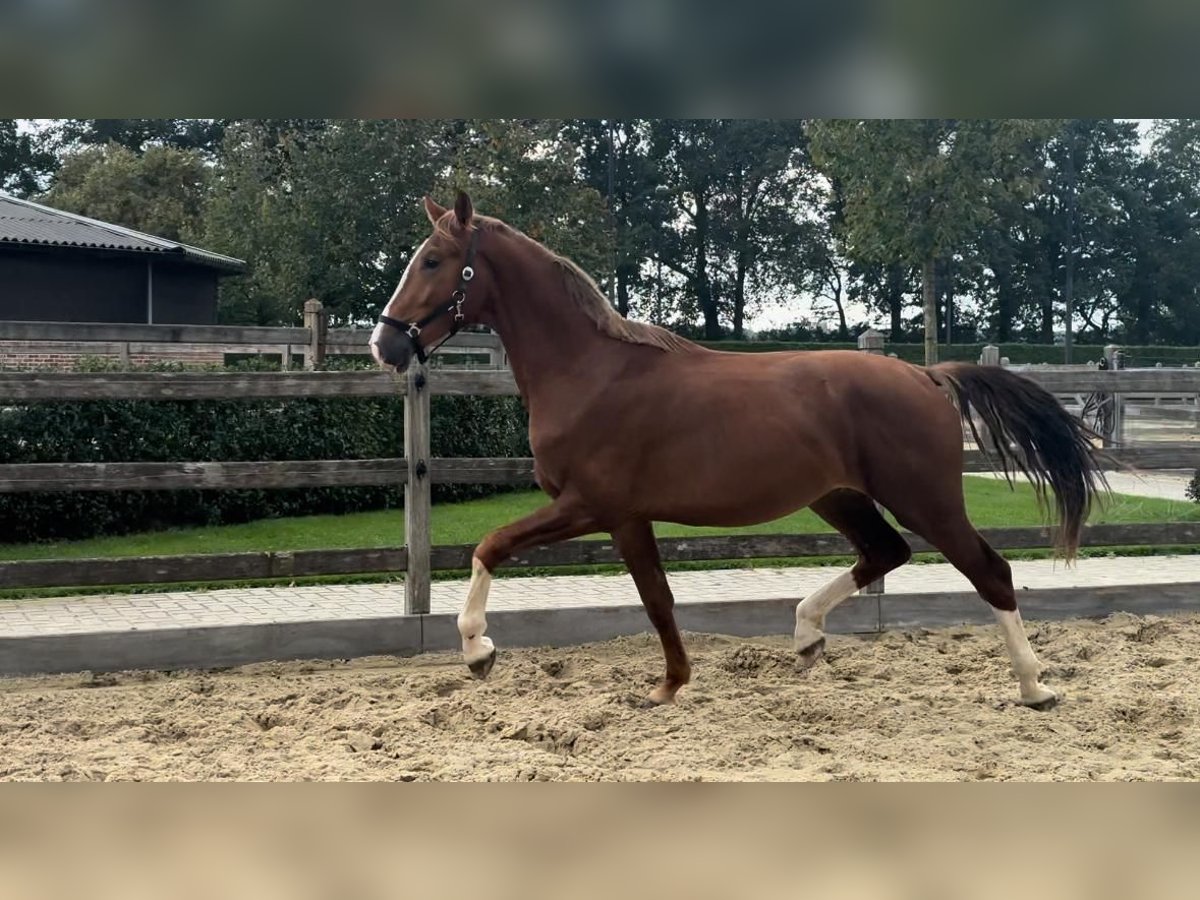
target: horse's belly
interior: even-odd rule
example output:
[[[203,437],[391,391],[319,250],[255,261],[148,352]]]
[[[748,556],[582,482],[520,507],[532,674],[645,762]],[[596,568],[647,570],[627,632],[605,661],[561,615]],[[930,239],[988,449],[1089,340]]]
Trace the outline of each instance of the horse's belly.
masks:
[[[837,455],[824,444],[805,446],[796,442],[768,441],[764,435],[762,442],[742,444],[736,451],[728,446],[717,452],[665,453],[658,457],[649,454],[631,481],[627,507],[638,510],[644,518],[683,524],[731,527],[769,522],[803,508],[837,486],[852,486],[853,479]]]

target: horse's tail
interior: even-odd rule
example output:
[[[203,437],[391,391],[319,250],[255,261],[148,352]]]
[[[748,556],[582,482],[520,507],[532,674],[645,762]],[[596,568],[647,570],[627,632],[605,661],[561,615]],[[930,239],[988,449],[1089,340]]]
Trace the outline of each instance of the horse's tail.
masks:
[[[1043,511],[1048,507],[1047,486],[1053,491],[1058,523],[1055,547],[1069,562],[1076,556],[1083,528],[1098,493],[1108,490],[1107,482],[1096,461],[1092,439],[1098,437],[1065,409],[1052,394],[1034,382],[1000,367],[951,362],[933,366],[928,371],[935,381],[948,387],[964,421],[969,425],[976,444],[990,457],[997,457],[1008,484],[1017,470],[1025,474],[1032,483]],[[973,409],[991,435],[991,448],[981,441],[971,414]]]

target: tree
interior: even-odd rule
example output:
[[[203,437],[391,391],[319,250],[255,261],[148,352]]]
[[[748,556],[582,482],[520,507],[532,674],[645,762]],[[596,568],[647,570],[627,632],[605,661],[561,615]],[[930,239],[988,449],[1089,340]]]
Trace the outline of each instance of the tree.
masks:
[[[660,176],[674,205],[671,218],[679,223],[664,229],[655,236],[654,259],[682,279],[681,311],[690,319],[693,309],[703,318],[703,338],[715,340],[722,336],[720,321],[720,299],[714,292],[710,269],[712,261],[712,217],[720,168],[715,159],[714,144],[718,124],[705,120],[653,120],[651,128],[651,155],[659,161]]]
[[[1121,297],[1128,298],[1139,254],[1136,244],[1147,237],[1148,220],[1137,181],[1136,125],[1109,119],[1073,119],[1060,122],[1046,143],[1042,187],[1028,209],[1038,220],[1030,230],[1037,238],[1032,244],[1020,247],[1031,305],[1028,326],[1043,342],[1053,342],[1056,320],[1066,321],[1069,298],[1072,320],[1081,319],[1085,330],[1103,336],[1109,329],[1109,322],[1117,313]]]
[[[216,157],[222,144],[225,130],[231,121],[227,119],[63,119],[56,122],[51,134],[61,153],[89,146],[117,144],[139,155],[149,148],[165,146],[183,150],[196,150],[209,159]]]
[[[607,285],[619,312],[626,316],[645,303],[638,296],[653,292],[661,279],[650,277],[650,263],[656,234],[666,227],[672,204],[660,179],[658,163],[651,154],[650,121],[635,119],[622,120],[582,119],[563,122],[562,135],[577,148],[579,172],[584,182],[604,198],[612,237],[613,256],[598,281]]]
[[[44,146],[38,135],[19,129],[17,119],[0,119],[0,191],[24,197],[37,193],[42,187],[43,180],[54,170],[56,163],[54,156]]]
[[[1147,264],[1155,273],[1152,286],[1159,309],[1159,321],[1145,324],[1143,332],[1152,340],[1191,344],[1200,343],[1200,119],[1161,120],[1155,124],[1149,156],[1137,168],[1138,179],[1146,200],[1144,207],[1154,232],[1153,243],[1147,242],[1152,259]]]
[[[847,294],[846,261],[840,256],[833,234],[830,219],[825,215],[808,224],[809,239],[800,242],[805,251],[800,258],[795,282],[800,289],[806,291],[817,301],[827,300],[832,304],[837,323],[837,338],[842,341],[849,341],[850,333],[845,308]]]
[[[801,123],[793,120],[724,120],[719,122],[715,145],[716,163],[722,174],[717,178],[713,209],[713,249],[717,263],[716,280],[724,285],[723,294],[729,298],[733,339],[743,339],[745,315],[752,304],[750,297],[764,298],[788,284],[795,284],[797,270],[811,254],[807,245],[818,235],[808,222],[802,221],[800,207],[812,174]]]
[[[899,263],[921,267],[926,364],[936,363],[938,330],[936,262],[963,247],[974,232],[991,218],[995,199],[1032,188],[1027,158],[1039,128],[1026,120],[840,120],[812,122],[809,131],[814,161],[826,174],[841,181],[845,194],[846,240],[854,256],[885,265]]]
[[[849,341],[850,333],[845,310],[845,303],[851,288],[850,274],[844,239],[845,223],[845,195],[838,179],[825,178],[823,184],[814,178],[809,189],[804,211],[797,219],[797,228],[804,233],[803,239],[798,235],[797,287],[818,301],[827,300],[833,304],[838,324],[837,335],[839,340]],[[893,319],[892,340],[899,340],[898,305]]]
[[[336,324],[366,324],[374,321],[430,227],[419,200],[427,192],[448,201],[457,186],[471,191],[479,212],[498,216],[595,273],[609,257],[602,199],[577,179],[574,148],[558,137],[560,123],[513,120],[465,122],[426,120],[252,120],[230,126],[222,154],[223,160],[206,214],[208,247],[246,258],[251,267],[247,277],[222,282],[221,320],[267,324],[297,321],[305,298],[320,298]]]
[[[848,282],[847,292],[850,299],[878,311],[887,317],[889,322],[889,341],[898,342],[910,340],[920,332],[920,318],[905,320],[904,307],[912,305],[911,297],[915,291],[919,291],[919,278],[914,272],[913,267],[898,262],[884,264],[851,260],[847,270]]]
[[[569,257],[599,281],[611,268],[613,246],[604,200],[598,190],[580,181],[577,166],[578,151],[565,134],[561,122],[504,119],[476,121],[460,126],[450,149],[450,165],[439,181],[439,189],[448,196],[455,187],[470,191],[476,210],[500,218],[557,253]]]
[[[653,120],[650,130],[650,155],[657,161],[660,179],[674,205],[665,226],[653,235],[653,259],[676,276],[680,284],[679,303],[685,318],[702,317],[704,338],[714,341],[723,335],[723,321],[730,322],[735,336],[742,336],[745,314],[755,300],[777,294],[794,283],[797,263],[803,256],[797,242],[806,235],[799,211],[809,170],[801,126],[793,121],[707,120]]]
[[[245,277],[223,280],[220,301],[221,321],[246,324],[297,323],[305,300],[313,296],[324,302],[335,324],[364,324],[373,321],[396,285],[414,249],[429,232],[419,198],[434,189],[439,173],[448,163],[444,147],[445,123],[426,120],[245,120],[229,127],[222,150],[222,162],[205,212],[206,246],[247,259],[250,270]]]
[[[152,147],[140,156],[116,144],[83,148],[66,156],[54,177],[51,187],[41,199],[51,206],[174,240],[194,241],[199,233],[201,213],[211,172],[197,152],[165,147]]]

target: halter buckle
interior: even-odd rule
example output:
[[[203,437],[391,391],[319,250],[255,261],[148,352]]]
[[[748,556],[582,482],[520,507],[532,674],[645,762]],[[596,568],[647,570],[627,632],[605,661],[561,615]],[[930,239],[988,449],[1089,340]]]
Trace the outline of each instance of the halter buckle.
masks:
[[[418,337],[421,333],[421,329],[416,323],[412,323],[409,327],[406,333],[409,337],[414,338]]]

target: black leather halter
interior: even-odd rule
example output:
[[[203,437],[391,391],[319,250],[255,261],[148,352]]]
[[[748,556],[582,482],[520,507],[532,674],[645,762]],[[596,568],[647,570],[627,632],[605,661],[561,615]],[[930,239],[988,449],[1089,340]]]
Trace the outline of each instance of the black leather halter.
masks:
[[[379,321],[399,330],[408,338],[419,361],[423,364],[447,340],[456,334],[465,318],[461,308],[466,298],[466,287],[475,275],[473,265],[479,233],[479,229],[475,228],[472,233],[468,246],[466,258],[461,273],[458,288],[451,293],[451,302],[446,306],[438,308],[418,321],[407,323],[383,314],[379,316]],[[430,348],[426,353],[418,337],[427,326],[447,315],[453,315],[451,327],[447,335],[436,345]]]

